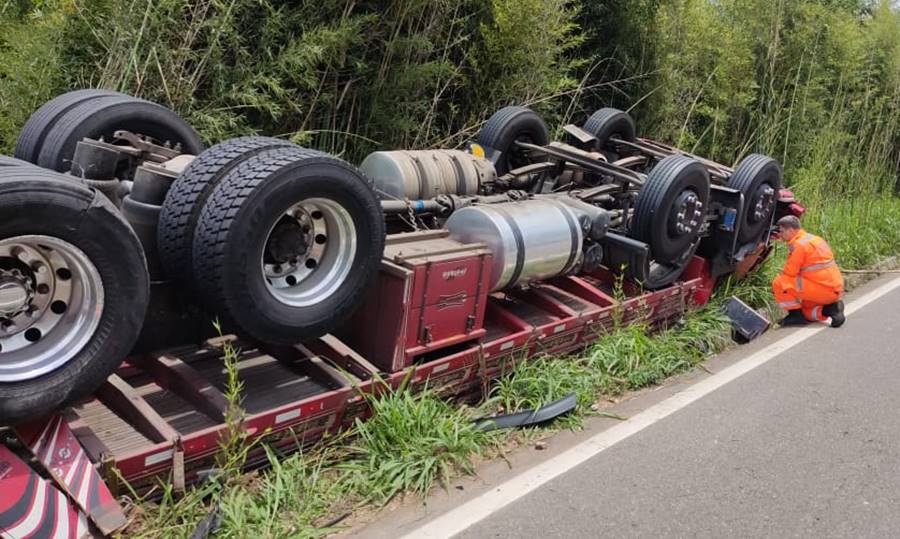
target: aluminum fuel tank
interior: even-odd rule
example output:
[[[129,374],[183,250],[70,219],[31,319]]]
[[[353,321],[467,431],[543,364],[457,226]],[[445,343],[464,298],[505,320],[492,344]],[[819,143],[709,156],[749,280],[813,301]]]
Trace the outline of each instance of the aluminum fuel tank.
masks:
[[[469,195],[476,195],[481,184],[494,181],[496,174],[493,164],[489,161],[459,150],[417,150],[415,151],[383,151],[375,152],[366,157],[360,166],[360,171],[374,181],[379,197],[386,199],[430,199],[442,194]]]
[[[493,252],[493,259],[490,286],[493,291],[569,273],[580,263],[584,237],[577,213],[565,204],[550,200],[528,200],[518,202],[473,206],[460,209],[452,214],[445,225],[450,232],[450,237],[463,243],[482,242]]]

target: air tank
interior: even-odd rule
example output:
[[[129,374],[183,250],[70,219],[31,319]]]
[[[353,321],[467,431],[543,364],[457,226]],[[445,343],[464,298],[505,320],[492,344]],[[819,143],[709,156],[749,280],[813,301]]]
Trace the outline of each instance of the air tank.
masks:
[[[416,200],[431,199],[439,195],[475,195],[483,183],[492,182],[497,178],[492,162],[459,150],[417,150],[415,151],[383,151],[375,152],[366,157],[360,166],[360,171],[373,181],[380,197],[384,199],[411,199]]]
[[[460,209],[452,214],[445,225],[453,239],[463,242],[480,242],[486,244],[493,254],[490,288],[495,291],[572,272],[580,265],[584,236],[577,212],[563,203],[547,199],[539,199],[507,203],[473,206]]]

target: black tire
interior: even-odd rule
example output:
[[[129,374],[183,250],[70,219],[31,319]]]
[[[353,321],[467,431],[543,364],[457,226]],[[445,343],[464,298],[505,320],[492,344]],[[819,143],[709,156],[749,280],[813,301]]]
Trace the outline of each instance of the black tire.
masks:
[[[591,134],[597,139],[596,148],[600,150],[616,150],[610,146],[610,139],[614,136],[623,140],[630,141],[636,141],[636,129],[634,121],[630,115],[618,109],[608,107],[599,109],[591,115],[583,126],[583,130]]]
[[[499,157],[494,163],[497,174],[502,175],[513,169],[529,164],[528,153],[515,148],[514,143],[518,141],[528,142],[539,145],[545,145],[549,143],[549,131],[544,121],[539,115],[529,108],[520,106],[507,106],[494,113],[488,120],[480,132],[478,138],[478,144],[494,149],[499,152]]]
[[[384,247],[384,220],[380,204],[369,181],[348,163],[319,152],[294,148],[270,149],[247,159],[225,176],[203,207],[193,241],[193,271],[201,299],[209,311],[235,330],[265,342],[277,344],[292,344],[320,336],[335,329],[351,312],[379,266]],[[327,200],[349,215],[355,231],[352,263],[347,263],[349,270],[328,295],[319,298],[311,305],[293,306],[275,296],[262,271],[263,254],[270,231],[283,219],[285,212],[296,204],[310,199]],[[333,243],[337,253],[344,243]]]
[[[266,150],[282,147],[298,147],[287,141],[265,137],[242,137],[225,141],[206,150],[190,163],[169,188],[163,204],[157,229],[160,261],[165,274],[187,288],[195,286],[191,279],[191,270],[194,232],[203,206],[214,190],[228,173],[245,160]]]
[[[91,262],[102,285],[104,298],[98,324],[82,347],[68,361],[45,374],[19,381],[0,382],[0,424],[8,425],[43,415],[85,396],[99,387],[128,354],[139,334],[149,299],[149,279],[142,249],[137,237],[117,211],[103,195],[61,175],[29,165],[0,167],[0,214],[5,215],[0,224],[0,240],[30,235],[43,235],[67,242],[81,250]]]
[[[681,155],[672,155],[661,160],[651,171],[636,200],[631,228],[631,236],[650,245],[651,257],[657,262],[680,264],[696,250],[701,230],[709,204],[710,196],[710,180],[708,172],[704,165],[698,161]],[[696,210],[702,214],[694,219],[695,223],[687,232],[677,232],[675,221],[685,222],[677,219],[677,212],[680,207],[679,201],[682,196],[690,196],[691,192],[703,206],[691,205],[691,209]]]
[[[36,164],[43,142],[47,135],[54,127],[61,116],[76,106],[101,97],[116,96],[124,97],[124,95],[110,90],[98,89],[84,89],[64,93],[47,102],[31,115],[19,134],[14,151],[14,156],[25,161]]]
[[[770,157],[759,154],[750,154],[739,163],[734,172],[728,180],[727,186],[742,192],[744,196],[744,206],[738,234],[738,242],[742,244],[759,241],[768,230],[772,220],[777,204],[778,193],[782,186],[782,169],[779,163]]]
[[[158,104],[128,96],[106,96],[89,100],[78,104],[60,116],[44,139],[37,157],[37,164],[42,167],[62,172],[68,171],[77,143],[86,137],[112,140],[115,130],[126,130],[143,135],[160,142],[168,141],[173,144],[180,144],[183,153],[198,154],[205,148],[197,132],[174,112]]]
[[[4,155],[0,155],[0,174],[1,174],[12,168],[21,168],[19,167],[34,168],[35,165],[23,160],[12,157],[9,157]]]

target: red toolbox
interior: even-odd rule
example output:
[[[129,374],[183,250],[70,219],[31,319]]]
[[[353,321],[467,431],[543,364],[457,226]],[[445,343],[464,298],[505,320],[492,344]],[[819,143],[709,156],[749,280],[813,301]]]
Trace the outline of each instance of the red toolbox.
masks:
[[[418,358],[431,352],[481,338],[486,334],[483,327],[491,254],[482,243],[465,244],[449,239],[446,230],[434,230],[388,236],[380,273],[359,309],[337,335],[384,372],[396,372],[410,365]]]

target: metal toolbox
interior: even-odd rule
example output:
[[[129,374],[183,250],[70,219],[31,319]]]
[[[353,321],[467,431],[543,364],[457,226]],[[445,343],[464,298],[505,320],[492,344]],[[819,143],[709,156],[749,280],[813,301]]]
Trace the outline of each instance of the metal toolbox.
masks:
[[[338,334],[345,341],[385,372],[395,372],[409,366],[420,356],[484,336],[483,322],[487,295],[486,276],[490,272],[491,254],[482,243],[465,244],[449,239],[445,230],[399,234],[388,238],[379,276],[355,314]]]

